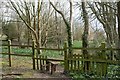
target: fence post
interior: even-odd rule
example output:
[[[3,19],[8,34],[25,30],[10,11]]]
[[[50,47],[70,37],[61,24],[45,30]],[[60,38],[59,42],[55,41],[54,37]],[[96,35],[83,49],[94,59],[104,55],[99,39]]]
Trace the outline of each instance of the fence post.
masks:
[[[97,69],[98,67],[97,71],[97,75],[101,76],[105,76],[107,72],[107,63],[105,62],[101,62],[103,63],[98,63],[97,66],[98,66]],[[106,56],[105,52],[104,48],[105,50],[105,43],[101,43],[100,50],[101,48],[101,52],[99,54],[99,59],[104,60],[106,60]]]
[[[101,63],[103,64],[102,69],[102,76],[105,76],[107,73],[107,63],[105,62],[106,63]],[[101,58],[102,60],[106,60],[106,57],[105,50],[102,50],[101,53]],[[105,43],[101,43],[101,48],[104,49],[105,49]]]
[[[33,39],[32,46],[32,54],[33,64],[33,68],[35,71],[35,41]]]
[[[68,66],[67,59],[67,43],[65,41],[64,46],[64,72],[65,74],[68,70]]]
[[[11,65],[12,59],[10,53],[11,55],[11,40],[8,40],[8,48],[9,60],[9,67],[11,67]]]

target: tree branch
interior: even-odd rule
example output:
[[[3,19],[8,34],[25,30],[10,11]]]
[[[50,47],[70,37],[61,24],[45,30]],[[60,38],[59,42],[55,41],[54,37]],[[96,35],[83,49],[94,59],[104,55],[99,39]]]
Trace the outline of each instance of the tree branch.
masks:
[[[20,13],[16,7],[16,5],[10,0],[9,0],[13,7],[16,11],[16,12],[21,19],[22,21],[23,19],[23,21],[28,28],[32,31],[35,37],[36,41],[37,42],[38,42],[38,38],[36,32],[35,33],[34,29],[32,29],[30,25],[26,22],[20,14]]]
[[[103,24],[105,24],[105,23],[99,16],[99,15],[95,9],[93,5],[92,7],[92,4],[88,3],[88,4],[92,11],[96,16],[99,21]]]
[[[66,19],[65,18],[65,17],[62,12],[57,9],[50,0],[50,3],[55,10],[60,14],[61,14],[62,17],[66,25],[69,26],[69,25]]]

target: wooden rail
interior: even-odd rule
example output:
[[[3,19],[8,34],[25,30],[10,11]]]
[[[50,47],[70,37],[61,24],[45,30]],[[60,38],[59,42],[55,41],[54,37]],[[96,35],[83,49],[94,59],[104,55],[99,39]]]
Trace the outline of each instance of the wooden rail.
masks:
[[[90,62],[103,63],[105,63],[116,64],[120,63],[120,60],[115,61],[111,60],[107,60],[95,59],[83,59],[71,58],[67,58],[67,60],[71,61],[69,60],[76,61],[85,61],[83,62],[87,61]]]
[[[71,49],[76,50],[116,50],[114,51],[119,50],[120,50],[119,48],[82,48],[74,47]],[[67,49],[70,49],[68,46]]]
[[[59,61],[64,62],[64,60],[62,59],[56,59],[48,58],[46,59],[50,61]],[[42,60],[46,60],[45,58],[34,58],[32,59]]]
[[[55,48],[57,49],[53,48],[39,48],[39,50],[48,50],[59,51],[64,51],[64,49],[59,49]],[[37,49],[36,47],[35,49]]]
[[[73,50],[107,50],[105,51],[110,50],[115,51],[119,50],[118,51],[120,50],[119,48],[82,48],[76,47],[72,47]],[[39,48],[39,50],[49,50],[60,51],[64,51],[64,48],[56,49],[58,48],[54,49],[56,48]],[[23,45],[10,45],[10,46],[14,46],[19,47],[17,46],[22,47],[31,47],[33,46]],[[7,46],[9,45],[1,45],[3,46]],[[66,49],[70,49],[68,46]],[[38,48],[33,48],[36,49]]]

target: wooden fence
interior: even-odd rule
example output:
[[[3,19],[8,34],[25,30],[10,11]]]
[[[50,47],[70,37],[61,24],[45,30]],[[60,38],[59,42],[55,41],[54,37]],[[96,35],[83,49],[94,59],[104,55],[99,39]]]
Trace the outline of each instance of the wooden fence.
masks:
[[[98,48],[74,48],[72,49],[83,50],[101,50],[97,53],[96,54],[98,55],[88,55],[88,56],[87,60],[86,58],[84,58],[83,54],[73,54],[70,58],[69,55],[67,52],[67,48],[68,49],[65,44],[64,50],[65,49],[64,55],[65,53],[64,61],[65,59],[65,68],[64,68],[66,72],[72,72],[76,71],[84,73],[84,72],[93,73],[94,73],[100,76],[105,76],[107,74],[108,70],[107,70],[109,66],[109,65],[113,64],[115,65],[119,65],[120,63],[120,61],[116,60],[113,60],[107,59],[106,51],[108,50],[117,51],[115,50],[120,50],[120,49],[112,48],[105,48],[105,43],[101,43],[101,46]],[[86,64],[84,63],[87,62],[89,63],[89,66],[84,65]],[[88,71],[84,70],[86,69],[86,67],[89,67]]]
[[[11,55],[20,56],[32,57],[33,63],[33,69],[37,69],[41,70],[42,69],[41,65],[45,65],[47,64],[47,60],[56,61],[63,61],[64,63],[64,71],[66,72],[77,71],[84,72],[84,68],[88,66],[83,65],[86,63],[84,62],[89,62],[89,71],[87,72],[93,72],[97,74],[98,75],[99,75],[103,76],[107,74],[107,69],[110,64],[116,64],[114,65],[118,64],[116,65],[120,64],[120,61],[116,60],[110,60],[106,58],[106,51],[110,51],[108,50],[115,51],[119,51],[120,49],[112,48],[105,48],[105,44],[103,42],[99,48],[71,48],[74,50],[99,50],[99,53],[95,53],[99,55],[98,56],[92,55],[87,55],[89,56],[88,59],[85,59],[83,55],[81,54],[73,54],[72,57],[69,57],[69,53],[67,52],[69,48],[69,46],[68,48],[66,43],[65,43],[63,48],[61,49],[57,49],[43,48],[39,48],[39,50],[48,50],[59,51],[63,51],[64,53],[64,60],[58,59],[48,59],[47,56],[42,56],[36,53],[36,49],[34,40],[33,43],[33,45],[32,46],[28,46],[32,48],[32,54],[30,55],[26,55],[16,54],[12,53],[11,48],[11,46],[19,46],[17,45],[11,45],[11,41],[8,41],[8,45],[2,45],[4,46],[8,46],[8,53],[0,53],[3,54],[9,55],[9,66],[11,66],[11,64],[12,60]],[[24,47],[28,47],[26,44]],[[22,44],[21,46],[23,46]]]

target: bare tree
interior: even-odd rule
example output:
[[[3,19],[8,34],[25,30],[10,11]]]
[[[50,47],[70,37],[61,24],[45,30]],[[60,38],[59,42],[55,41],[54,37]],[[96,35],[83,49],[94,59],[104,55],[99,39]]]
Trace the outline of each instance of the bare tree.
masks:
[[[71,8],[72,4],[72,0],[69,1],[70,5],[70,9],[71,7],[70,12],[70,18],[69,23],[67,20],[62,12],[63,11],[58,10],[53,4],[50,0],[50,3],[55,10],[61,15],[66,25],[67,31],[68,38],[67,36],[67,38],[69,49],[70,47],[69,51],[69,55],[72,56],[72,42],[73,44],[72,37],[72,6]]]
[[[101,24],[102,22],[102,24],[107,36],[107,42],[109,47],[111,47],[115,45],[116,44],[118,43],[116,42],[118,37],[117,38],[116,25],[116,15],[115,15],[116,13],[116,9],[110,8],[112,7],[108,7],[108,5],[114,7],[115,7],[115,4],[114,3],[102,2],[100,3],[89,4],[90,7],[93,12],[97,18],[100,22]]]
[[[18,3],[14,1],[10,0],[9,1],[15,11],[24,23],[27,27],[32,33],[34,38],[32,39],[35,39],[37,49],[38,49],[38,53],[40,53],[39,49],[38,48],[39,48],[41,43],[39,41],[39,35],[41,34],[38,34],[39,30],[39,26],[38,28],[39,25],[39,21],[38,17],[39,19],[40,9],[40,4],[39,6],[40,2],[39,4],[40,1],[38,1],[38,8],[37,9],[39,10],[36,10],[38,13],[38,15],[35,15],[35,13],[36,13],[35,10],[37,8],[35,8],[33,4],[33,9],[34,7],[33,11],[34,13],[32,13],[30,8],[32,4],[27,4],[27,2],[25,1],[23,2],[20,0],[21,5]],[[33,18],[34,16],[34,22],[33,20],[34,24],[34,27],[31,25],[31,22]],[[36,18],[38,19],[38,26],[36,27]],[[38,29],[34,29],[36,28],[37,28]]]
[[[107,37],[106,41],[107,43],[107,47],[111,48],[114,47],[119,47],[117,46],[118,44],[118,34],[116,26],[116,3],[110,2],[97,2],[93,3],[88,3],[92,11],[101,24],[102,24]],[[111,53],[111,59],[113,59],[113,51],[109,52]]]

